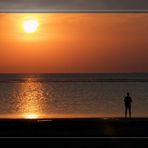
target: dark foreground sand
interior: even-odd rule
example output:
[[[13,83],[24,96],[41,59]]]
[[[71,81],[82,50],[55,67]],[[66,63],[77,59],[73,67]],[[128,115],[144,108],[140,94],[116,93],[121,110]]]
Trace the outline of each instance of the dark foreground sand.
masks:
[[[119,118],[76,118],[74,119],[0,119],[0,137],[77,137],[75,138],[84,137],[94,138],[97,137],[148,137],[148,118],[133,118],[129,119]]]
[[[6,147],[31,147],[29,146],[38,147],[50,147],[79,148],[77,147],[84,148],[97,148],[101,147],[102,148],[107,147],[132,148],[130,147],[139,148],[148,147],[148,118],[134,118],[130,119],[118,118],[110,118],[106,119],[100,118],[78,118],[76,119],[36,119],[32,120],[28,119],[0,119],[0,144]]]

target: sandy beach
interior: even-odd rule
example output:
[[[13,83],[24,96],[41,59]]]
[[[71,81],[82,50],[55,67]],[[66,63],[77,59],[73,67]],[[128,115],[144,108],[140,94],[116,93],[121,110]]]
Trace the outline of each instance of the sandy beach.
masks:
[[[84,137],[136,137],[148,137],[148,119],[146,118],[133,118],[129,119],[119,118],[80,118],[68,119],[60,118],[58,119],[0,119],[0,137],[77,137],[75,138]]]

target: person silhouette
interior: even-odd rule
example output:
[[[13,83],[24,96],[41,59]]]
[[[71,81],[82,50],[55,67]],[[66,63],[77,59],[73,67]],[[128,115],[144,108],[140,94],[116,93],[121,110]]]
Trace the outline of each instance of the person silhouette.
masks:
[[[131,105],[132,99],[129,92],[127,92],[127,96],[124,98],[125,108],[125,118],[127,118],[127,112],[129,112],[129,116],[131,119]]]

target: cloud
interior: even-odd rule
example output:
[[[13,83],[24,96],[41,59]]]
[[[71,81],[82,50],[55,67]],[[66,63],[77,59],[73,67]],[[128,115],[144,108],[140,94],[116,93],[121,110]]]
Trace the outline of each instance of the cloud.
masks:
[[[143,11],[148,11],[148,1],[146,0],[0,0],[0,12],[60,12],[76,12],[74,11],[80,12],[85,11],[83,12],[92,11],[90,12],[97,11],[121,11],[130,11],[128,10],[136,11],[140,11],[145,10]]]

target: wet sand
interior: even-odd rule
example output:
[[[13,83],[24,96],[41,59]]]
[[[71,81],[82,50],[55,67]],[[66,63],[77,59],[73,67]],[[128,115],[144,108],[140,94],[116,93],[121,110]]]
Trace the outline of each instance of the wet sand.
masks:
[[[0,137],[38,137],[43,138],[50,137],[55,138],[53,137],[60,138],[64,137],[71,138],[69,137],[76,138],[83,138],[83,137],[87,138],[91,138],[106,137],[104,138],[111,137],[148,137],[148,118],[133,118],[129,119],[119,118],[80,118],[66,119],[61,118],[59,119],[0,119]]]

